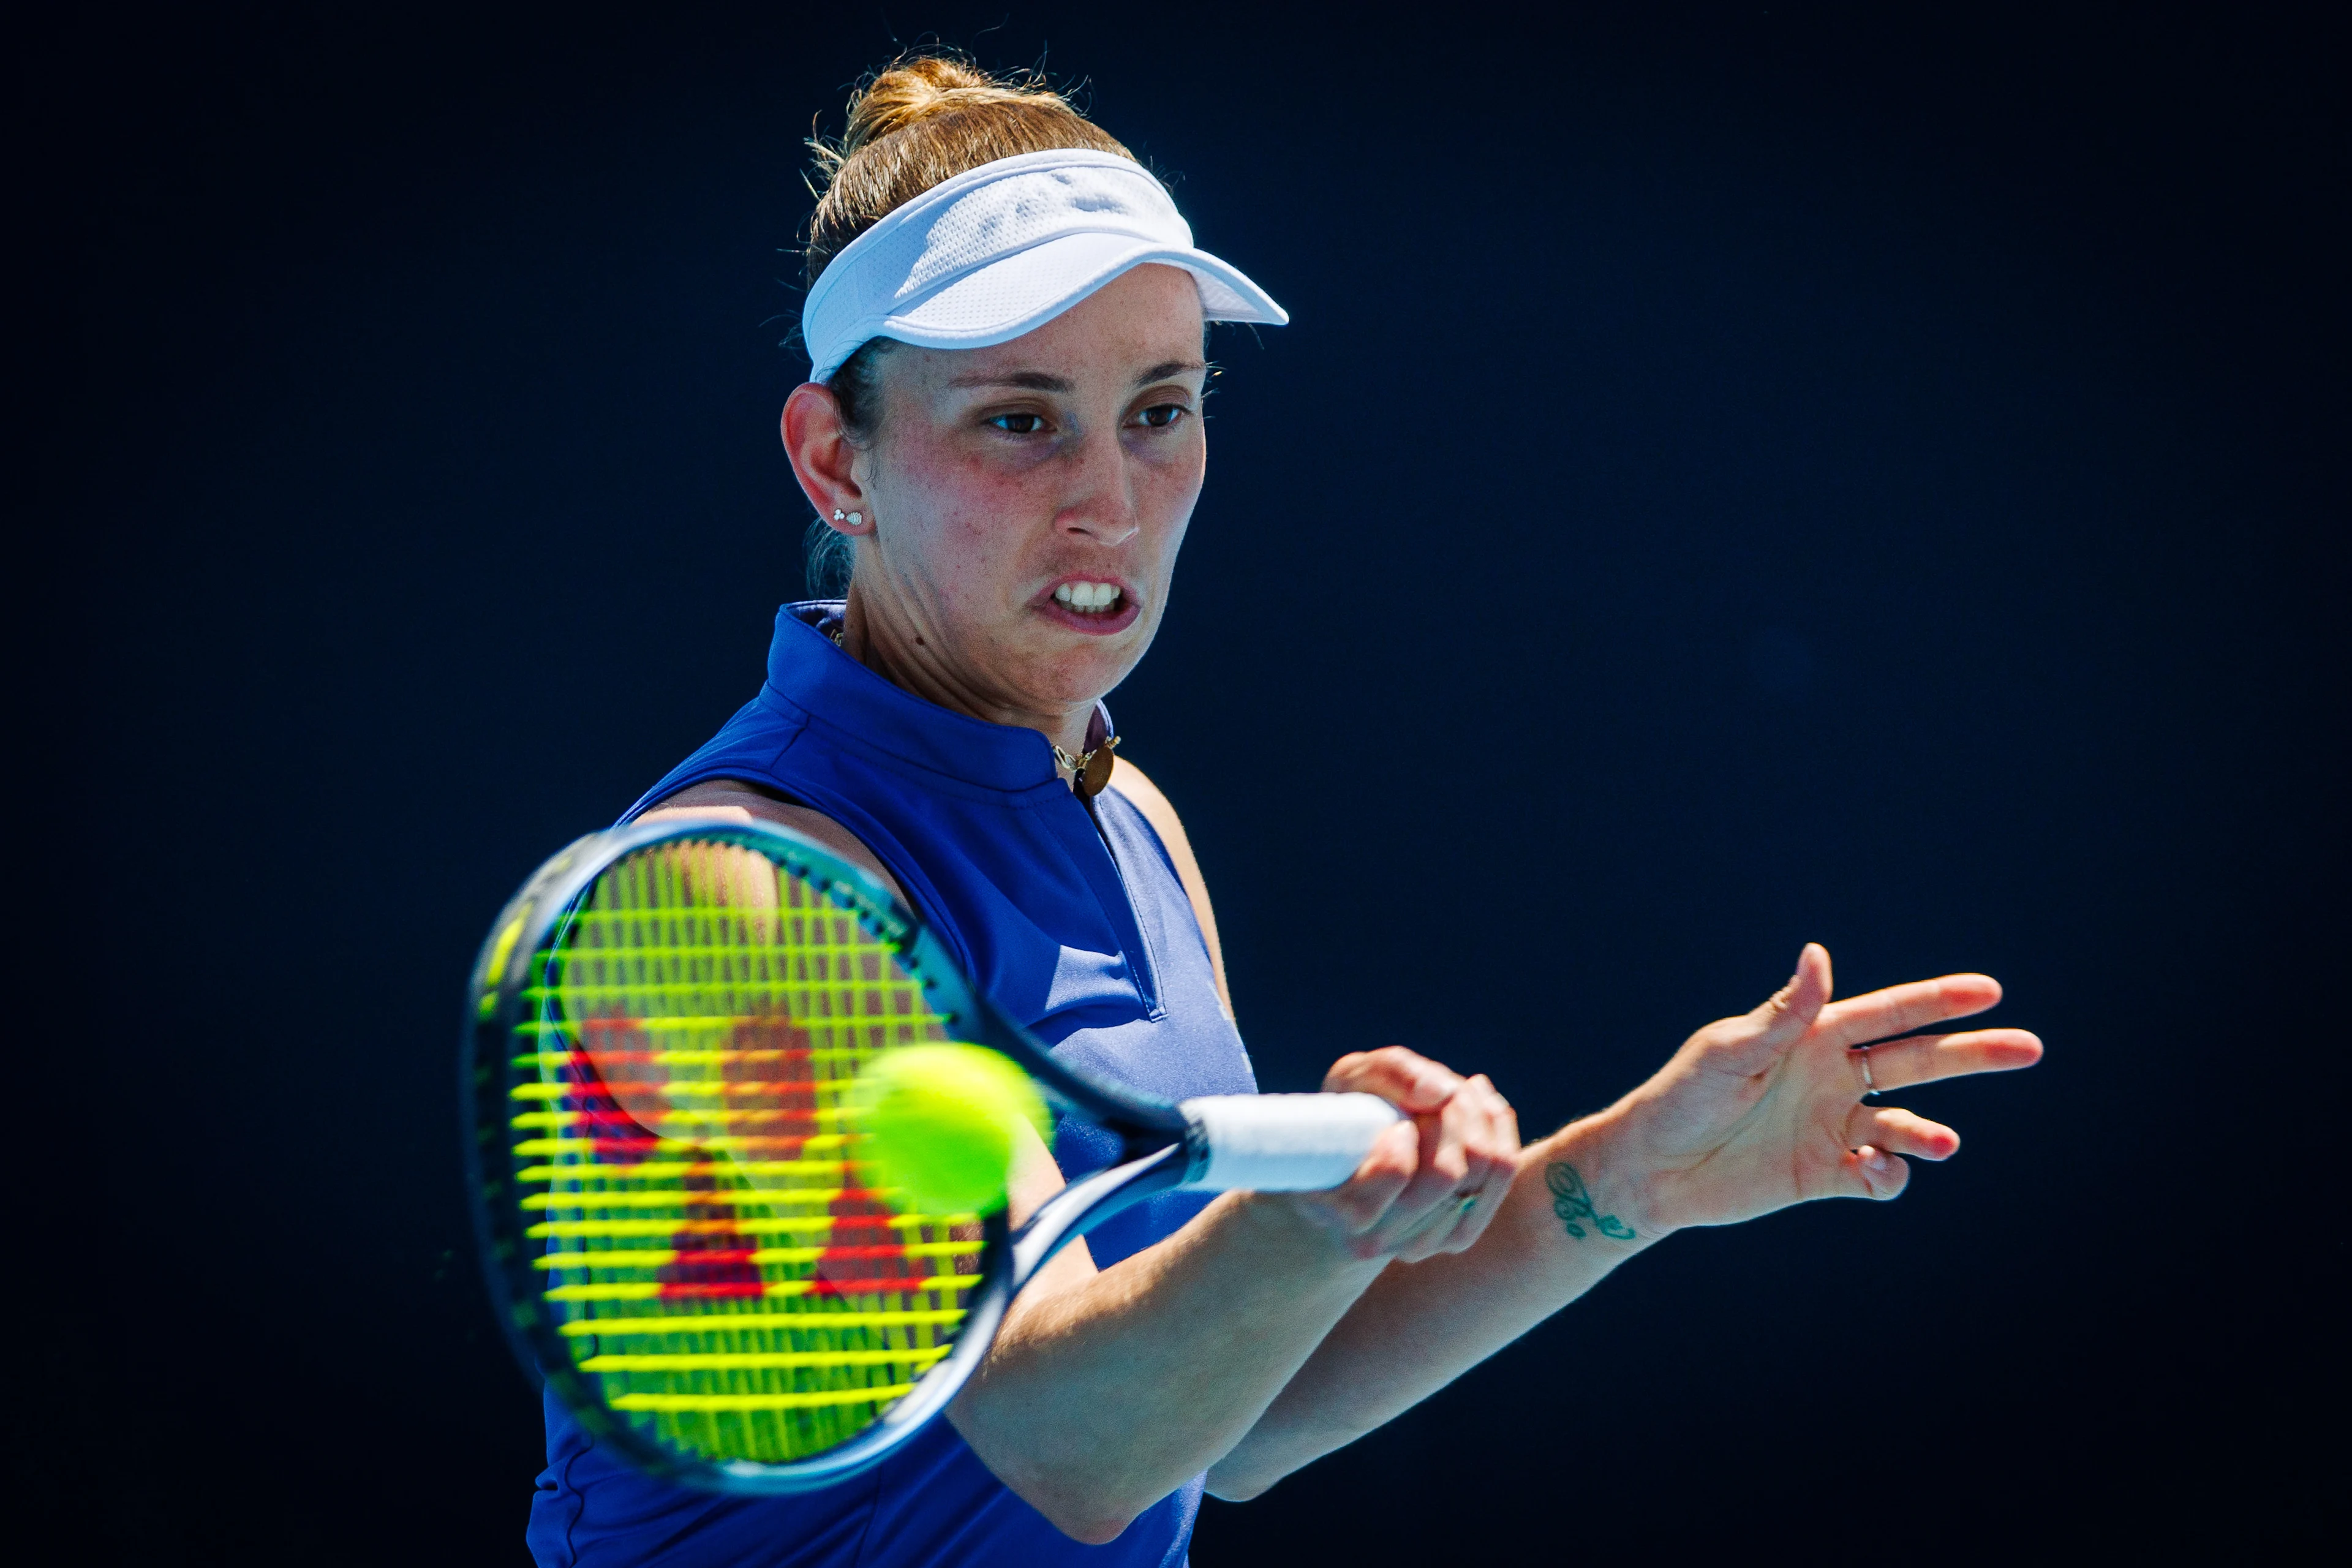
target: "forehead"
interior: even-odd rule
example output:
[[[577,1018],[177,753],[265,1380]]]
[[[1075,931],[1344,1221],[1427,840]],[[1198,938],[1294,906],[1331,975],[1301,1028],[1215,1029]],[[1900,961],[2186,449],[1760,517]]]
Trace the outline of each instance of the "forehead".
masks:
[[[1100,383],[1129,384],[1141,370],[1171,363],[1200,364],[1204,316],[1192,276],[1178,268],[1149,264],[1130,269],[1058,316],[1007,342],[975,349],[944,350],[907,345],[891,353],[889,362],[911,379],[941,389],[977,383],[1001,384],[1008,377],[1044,375],[1079,385]]]

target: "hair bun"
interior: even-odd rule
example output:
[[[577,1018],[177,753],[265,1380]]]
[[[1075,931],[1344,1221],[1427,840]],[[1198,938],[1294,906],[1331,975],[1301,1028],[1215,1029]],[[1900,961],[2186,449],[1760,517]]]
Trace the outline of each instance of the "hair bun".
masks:
[[[897,63],[877,75],[853,100],[840,152],[846,157],[866,145],[933,116],[982,104],[1047,97],[1024,80],[999,80],[957,59],[924,55]]]
[[[1132,157],[1125,146],[1088,121],[1035,70],[992,75],[953,55],[929,54],[900,58],[862,84],[850,99],[845,133],[838,142],[814,137],[809,143],[818,168],[810,186],[819,199],[807,228],[806,279],[813,284],[834,256],[887,213],[946,179],[999,159],[1055,149],[1088,149]]]

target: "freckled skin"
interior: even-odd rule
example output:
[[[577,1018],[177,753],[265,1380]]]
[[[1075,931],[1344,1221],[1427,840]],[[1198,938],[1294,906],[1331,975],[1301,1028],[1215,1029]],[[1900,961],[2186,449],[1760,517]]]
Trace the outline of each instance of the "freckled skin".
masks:
[[[901,344],[881,359],[882,412],[877,439],[861,450],[847,440],[832,392],[813,384],[797,388],[784,409],[782,432],[804,489],[822,517],[858,511],[857,542],[845,641],[855,657],[916,694],[977,719],[1034,728],[1068,751],[1081,750],[1093,704],[1123,679],[1149,648],[1164,613],[1178,552],[1204,479],[1207,454],[1199,413],[1205,374],[1198,289],[1181,269],[1151,265],[1132,269],[1053,321],[1010,342],[983,349],[939,351]],[[1108,636],[1076,629],[1049,605],[1053,585],[1074,576],[1118,584],[1135,607]]]

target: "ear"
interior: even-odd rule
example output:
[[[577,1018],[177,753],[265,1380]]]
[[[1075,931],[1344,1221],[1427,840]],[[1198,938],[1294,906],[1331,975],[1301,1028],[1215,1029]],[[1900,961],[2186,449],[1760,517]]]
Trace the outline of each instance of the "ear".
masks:
[[[872,531],[872,508],[856,472],[859,452],[848,438],[837,399],[828,387],[806,382],[794,389],[782,409],[780,425],[782,442],[801,488],[820,518],[839,531],[855,535]],[[862,514],[865,521],[856,527],[835,520],[835,512]]]

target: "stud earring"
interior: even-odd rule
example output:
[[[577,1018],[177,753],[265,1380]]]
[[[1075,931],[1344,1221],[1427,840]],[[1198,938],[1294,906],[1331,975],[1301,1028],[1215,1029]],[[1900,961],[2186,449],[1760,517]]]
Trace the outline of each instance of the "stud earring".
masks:
[[[832,514],[834,522],[844,523],[852,529],[862,525],[864,520],[861,512],[853,511],[845,513],[840,509],[835,509]]]

